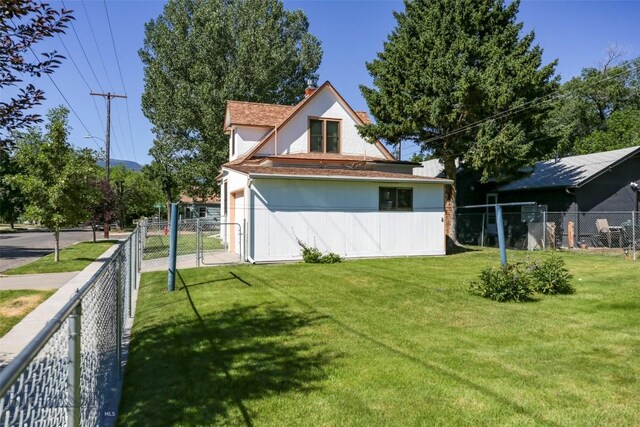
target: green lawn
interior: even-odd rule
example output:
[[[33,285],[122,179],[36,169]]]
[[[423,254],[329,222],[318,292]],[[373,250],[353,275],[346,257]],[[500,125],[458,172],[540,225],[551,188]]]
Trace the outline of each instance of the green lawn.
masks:
[[[165,236],[160,234],[147,235],[144,250],[143,259],[148,260],[160,258],[165,258],[169,256],[169,236]],[[178,236],[178,255],[196,254],[197,239],[195,234],[183,234]],[[201,243],[203,250],[220,250],[224,249],[224,245],[220,239],[213,235],[209,235],[205,233]]]
[[[54,254],[52,253],[41,258],[31,263],[5,271],[1,274],[11,275],[24,274],[49,273],[81,271],[95,260],[117,241],[113,240],[105,240],[107,241],[89,242],[81,242],[63,249],[60,252],[60,262],[54,262]]]
[[[0,337],[3,336],[25,316],[55,292],[55,290],[0,290]]]
[[[257,426],[499,425],[640,425],[640,262],[561,253],[574,275],[574,295],[543,297],[528,303],[497,303],[468,294],[465,283],[489,263],[498,264],[498,252],[491,249],[444,257],[361,260],[332,265],[295,264],[258,266],[231,266],[181,271],[174,294],[166,293],[166,272],[143,274],[119,420],[120,425],[253,425]],[[524,258],[531,253],[509,253],[510,259]]]

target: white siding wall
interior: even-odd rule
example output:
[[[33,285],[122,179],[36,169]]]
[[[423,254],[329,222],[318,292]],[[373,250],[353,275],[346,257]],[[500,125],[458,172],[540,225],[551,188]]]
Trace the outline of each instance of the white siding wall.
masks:
[[[221,223],[227,223],[231,220],[229,216],[232,207],[226,202],[229,201],[229,194],[246,188],[248,179],[246,175],[237,172],[229,171],[225,171],[223,175],[223,181],[227,183],[227,194],[221,194],[221,207],[227,205],[227,212],[226,217],[222,211],[221,214]],[[242,205],[236,204],[236,208],[234,222],[242,224],[242,222],[247,216],[246,207],[243,200]],[[234,226],[227,226],[223,225],[221,228],[221,238],[225,243],[229,244],[231,237],[231,228]],[[238,247],[236,244],[236,251]]]
[[[319,93],[306,105],[284,126],[277,133],[277,154],[308,153],[308,117],[319,117],[341,119],[341,154],[350,155],[366,155],[372,157],[384,158],[384,156],[376,146],[365,141],[357,132],[355,119],[342,105],[334,94],[329,88],[325,88]],[[271,138],[271,141],[260,150],[259,155],[273,155],[276,150],[275,138]]]
[[[345,257],[370,257],[444,254],[443,192],[445,186],[437,184],[398,184],[367,182],[350,182],[268,179],[255,179],[250,191],[252,215],[249,219],[249,255],[257,262],[292,260],[301,258],[296,236],[306,243],[317,247],[321,250],[335,252]],[[410,212],[390,211],[381,212],[378,208],[379,186],[390,187],[413,187],[414,210]]]
[[[271,130],[270,128],[252,127],[240,127],[235,127],[235,151],[233,156],[231,147],[229,147],[229,161],[233,160],[243,155],[251,149]],[[232,139],[233,133],[232,133],[229,140],[230,144],[232,143]]]

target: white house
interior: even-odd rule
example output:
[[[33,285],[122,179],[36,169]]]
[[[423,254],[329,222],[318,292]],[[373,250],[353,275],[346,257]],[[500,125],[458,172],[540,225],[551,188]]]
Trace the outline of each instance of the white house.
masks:
[[[441,255],[445,253],[444,209],[444,188],[451,180],[412,175],[415,163],[396,160],[380,142],[367,142],[358,133],[356,126],[370,122],[367,114],[353,110],[327,81],[317,89],[307,89],[305,99],[293,106],[227,101],[224,130],[230,135],[229,162],[223,165],[221,173],[222,222],[239,224],[226,226],[223,236],[231,250],[251,262],[269,262],[301,259],[301,251],[298,239],[321,250],[334,252],[344,257],[374,257],[420,255]]]

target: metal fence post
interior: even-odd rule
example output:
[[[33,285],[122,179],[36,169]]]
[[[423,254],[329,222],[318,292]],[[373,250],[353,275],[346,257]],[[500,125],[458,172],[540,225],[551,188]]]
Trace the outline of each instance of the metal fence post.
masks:
[[[542,248],[544,252],[546,249],[546,245],[547,225],[547,220],[546,216],[548,212],[544,211],[542,213],[543,217],[542,226],[542,235],[543,233],[542,240]]]
[[[80,426],[81,416],[81,318],[82,310],[80,300],[77,305],[73,310],[69,317],[69,327],[68,350],[69,359],[68,372],[68,419],[67,426],[74,427]]]
[[[636,228],[637,215],[635,211],[632,211],[632,235],[633,261],[637,260],[637,256],[636,247],[640,242],[638,242],[638,238],[637,233],[638,235],[637,226]]]
[[[498,236],[500,252],[501,261],[501,265],[504,266],[507,264],[506,248],[504,232],[504,227],[502,211],[502,207],[499,205],[495,205],[496,221]]]
[[[120,264],[121,252],[121,247],[117,253],[115,259],[116,281],[116,352],[116,360],[118,375],[119,379],[121,376],[121,356],[122,334],[122,310],[121,301],[122,297],[121,282],[121,268]]]
[[[484,230],[485,224],[485,215],[483,212],[482,217],[481,227],[480,246],[483,247],[484,247],[484,243],[485,229]]]
[[[175,283],[176,265],[178,237],[178,207],[176,203],[172,203],[171,206],[170,240],[169,256],[168,279],[168,291],[171,292],[175,290]]]
[[[131,265],[132,267],[132,239],[129,239],[129,255],[127,260],[128,282],[127,281],[128,303],[128,318],[132,317],[132,293],[133,275]]]
[[[201,246],[204,246],[201,244],[200,227],[200,220],[198,217],[196,220],[196,267],[200,267],[200,263],[201,257]]]

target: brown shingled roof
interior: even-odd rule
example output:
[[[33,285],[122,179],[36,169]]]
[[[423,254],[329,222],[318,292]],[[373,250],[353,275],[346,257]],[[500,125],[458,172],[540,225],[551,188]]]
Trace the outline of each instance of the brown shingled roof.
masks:
[[[275,160],[284,159],[323,160],[366,161],[385,160],[385,158],[359,155],[351,155],[336,153],[312,152],[306,153],[295,153],[267,156],[263,159],[273,159]]]
[[[284,120],[290,113],[294,106],[237,101],[227,101],[227,114],[229,118],[226,126],[237,125],[260,126],[267,127],[274,127]]]
[[[220,204],[220,196],[218,195],[211,196],[204,199],[197,197],[191,197],[187,195],[183,194],[180,197],[179,203],[187,204],[198,203],[203,204],[201,203],[210,204]]]
[[[446,184],[452,181],[440,178],[433,178],[407,174],[357,169],[312,168],[280,167],[268,167],[225,164],[223,167],[243,173],[248,174],[261,174],[279,176],[296,176],[319,177],[337,177],[364,178],[377,178],[381,180],[385,179],[424,182],[433,182],[440,181]]]
[[[366,124],[372,124],[372,122],[367,112],[363,111],[355,111],[355,112],[365,125]]]

